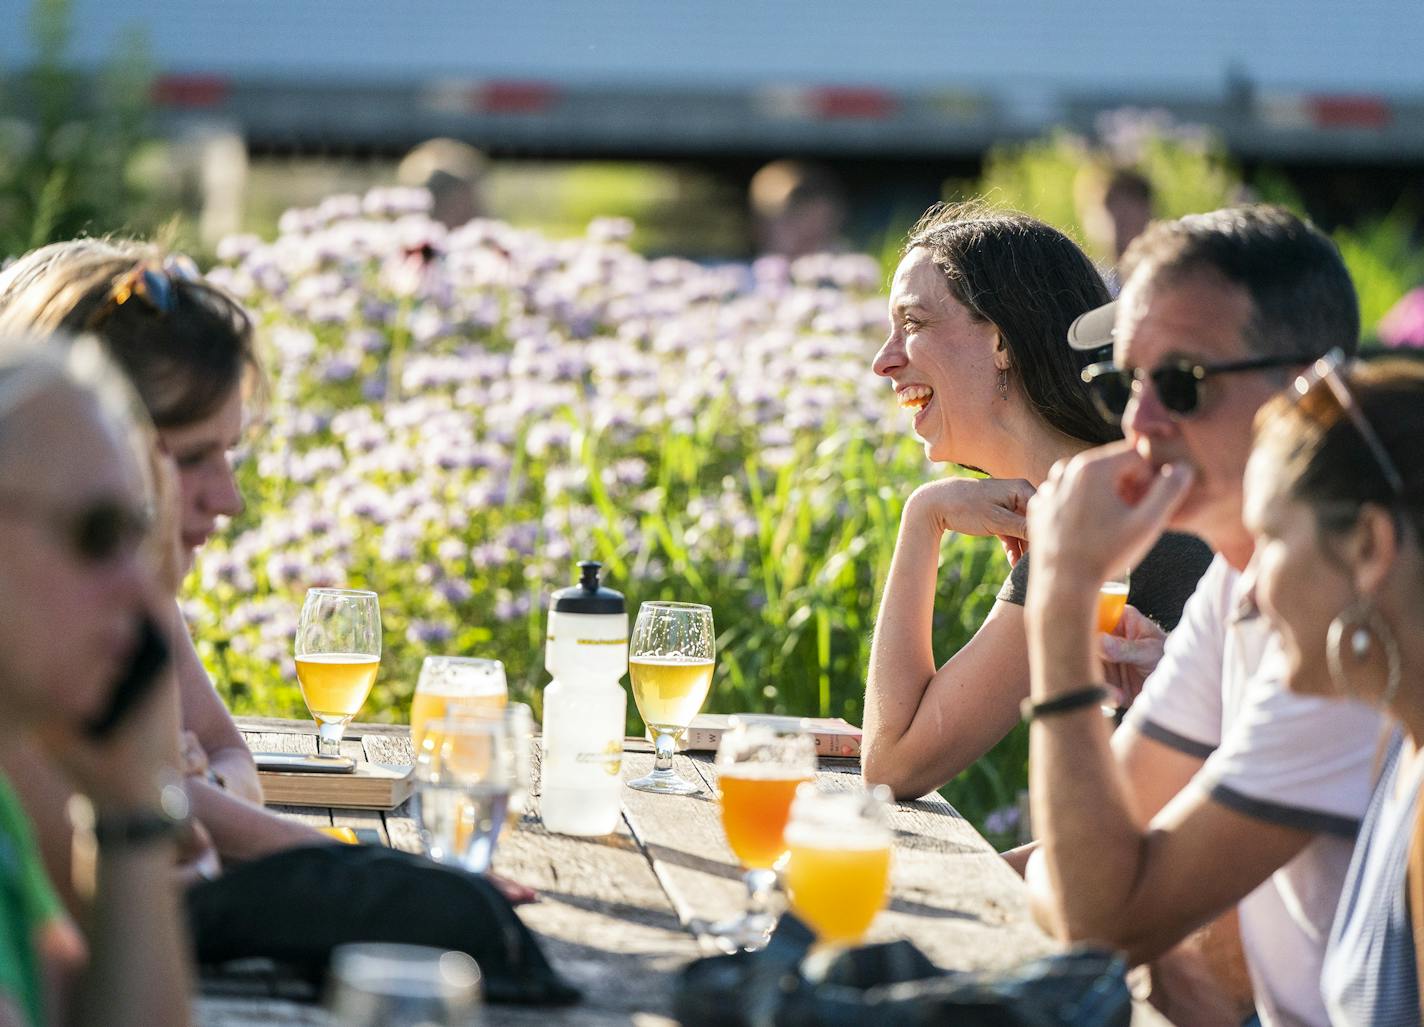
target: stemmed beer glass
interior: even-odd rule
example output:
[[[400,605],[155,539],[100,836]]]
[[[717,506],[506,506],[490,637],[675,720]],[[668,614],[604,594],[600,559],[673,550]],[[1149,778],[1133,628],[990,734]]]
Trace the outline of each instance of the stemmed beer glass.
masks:
[[[318,752],[321,757],[338,757],[345,726],[354,718],[368,696],[377,674],[382,650],[382,632],[378,598],[375,592],[345,589],[315,588],[308,590],[301,613],[294,649],[296,670],[304,700],[318,727]]]
[[[728,843],[744,868],[748,897],[746,912],[740,918],[712,925],[711,931],[728,951],[761,949],[766,945],[776,920],[768,901],[776,882],[775,866],[786,856],[785,830],[798,787],[813,780],[817,766],[815,743],[805,720],[787,717],[732,717],[730,728],[721,737],[716,758],[721,816]]]
[[[712,612],[707,605],[669,602],[644,602],[639,610],[630,642],[629,674],[635,700],[640,715],[654,737],[656,758],[653,772],[628,784],[631,788],[665,794],[696,794],[700,789],[673,771],[672,763],[677,743],[703,705],[709,690],[714,669],[715,639]]]

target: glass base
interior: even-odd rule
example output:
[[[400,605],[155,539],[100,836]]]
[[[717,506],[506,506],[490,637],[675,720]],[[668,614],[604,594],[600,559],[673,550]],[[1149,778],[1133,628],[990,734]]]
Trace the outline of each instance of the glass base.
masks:
[[[627,782],[627,786],[634,789],[654,793],[672,795],[691,795],[701,793],[701,788],[670,770],[664,771],[655,770],[646,776]]]
[[[317,725],[317,756],[324,758],[340,757],[340,744],[342,743],[346,726],[352,718],[351,716],[339,716],[335,718],[314,712],[313,717]]]
[[[705,932],[724,953],[733,954],[739,951],[755,952],[765,949],[779,918],[769,913],[749,913],[734,919],[716,922],[705,927]]]

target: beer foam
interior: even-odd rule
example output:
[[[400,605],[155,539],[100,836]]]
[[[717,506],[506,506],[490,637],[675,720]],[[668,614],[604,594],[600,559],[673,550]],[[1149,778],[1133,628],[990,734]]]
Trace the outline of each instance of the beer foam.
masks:
[[[810,824],[791,822],[784,833],[785,844],[790,847],[835,851],[871,852],[891,848],[892,840],[890,832],[882,828],[860,822],[848,822],[842,825]]]
[[[743,762],[731,764],[718,768],[720,777],[748,780],[811,781],[814,772],[813,768],[799,769],[772,762]]]
[[[869,851],[887,848],[891,845],[892,834],[887,817],[888,811],[884,804],[873,795],[858,791],[827,793],[802,788],[793,802],[785,838],[788,845],[826,850]]]

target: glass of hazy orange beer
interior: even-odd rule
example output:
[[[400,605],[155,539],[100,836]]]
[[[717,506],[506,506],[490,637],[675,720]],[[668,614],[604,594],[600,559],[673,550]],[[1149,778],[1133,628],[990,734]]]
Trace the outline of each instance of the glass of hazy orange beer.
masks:
[[[308,590],[301,613],[294,649],[296,671],[304,700],[318,727],[318,754],[324,757],[337,757],[345,726],[353,719],[369,695],[378,670],[382,649],[382,631],[378,598],[375,592],[345,589],[315,588]]]
[[[890,882],[892,835],[889,819],[890,790],[881,784],[868,791],[822,793],[809,784],[798,789],[784,837],[788,851],[785,879],[792,909],[814,931],[821,946],[851,945],[860,941],[887,900]]]
[[[428,724],[455,712],[487,712],[499,715],[509,702],[505,667],[500,660],[441,655],[425,657],[416,686],[410,713],[411,741],[416,752],[420,751]]]
[[[776,919],[768,903],[776,881],[775,867],[786,855],[785,830],[797,788],[812,781],[817,767],[815,743],[804,720],[787,717],[733,717],[719,744],[716,760],[721,817],[728,843],[745,870],[744,878],[748,891],[747,909],[742,917],[713,925],[711,931],[728,951],[755,951],[765,947]]]
[[[1097,608],[1097,630],[1101,633],[1112,633],[1117,627],[1121,619],[1129,596],[1130,576],[1129,572],[1125,570],[1106,580],[1100,587]]]

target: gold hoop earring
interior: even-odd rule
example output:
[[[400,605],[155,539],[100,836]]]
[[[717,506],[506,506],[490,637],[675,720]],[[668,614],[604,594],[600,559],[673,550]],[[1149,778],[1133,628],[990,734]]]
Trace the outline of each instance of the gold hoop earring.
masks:
[[[1006,401],[1008,397],[1008,384],[1007,369],[1000,368],[998,374],[998,390],[1001,397]]]
[[[1387,708],[1396,696],[1401,682],[1401,662],[1397,642],[1389,625],[1366,597],[1354,601],[1332,620],[1328,628],[1326,654],[1328,668],[1333,684],[1343,695],[1360,699],[1359,693],[1351,686],[1345,665],[1344,650],[1348,643],[1350,660],[1358,667],[1368,659],[1377,643],[1386,661],[1386,688],[1379,705]]]

